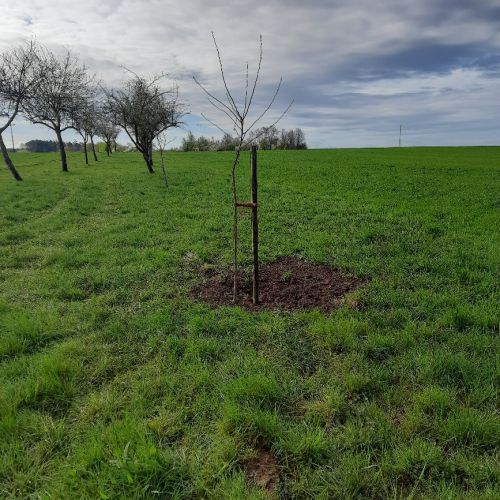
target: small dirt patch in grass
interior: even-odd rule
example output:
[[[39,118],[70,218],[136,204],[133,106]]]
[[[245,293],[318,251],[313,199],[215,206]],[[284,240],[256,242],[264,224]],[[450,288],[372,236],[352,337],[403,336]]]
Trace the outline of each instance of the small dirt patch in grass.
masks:
[[[260,487],[271,493],[275,490],[278,479],[278,472],[276,459],[274,457],[270,452],[260,447],[256,452],[255,456],[245,462],[243,468],[248,479]]]
[[[336,309],[341,305],[344,296],[362,286],[366,280],[348,274],[338,269],[322,264],[314,263],[292,257],[283,257],[273,262],[260,265],[259,285],[260,291],[260,302],[257,306],[252,303],[252,287],[251,276],[240,274],[239,279],[239,305],[251,310],[310,310],[317,309],[326,312]],[[193,297],[207,302],[214,306],[232,305],[233,276],[229,269],[221,272],[211,271],[206,273],[205,281],[193,290]]]

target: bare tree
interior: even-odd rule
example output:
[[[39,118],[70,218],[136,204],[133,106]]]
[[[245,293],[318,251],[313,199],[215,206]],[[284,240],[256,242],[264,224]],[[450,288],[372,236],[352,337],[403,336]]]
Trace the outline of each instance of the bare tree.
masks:
[[[107,91],[107,109],[111,115],[114,123],[120,126],[126,133],[138,151],[142,154],[147,166],[149,173],[154,173],[153,162],[153,143],[155,139],[168,129],[180,126],[182,117],[186,112],[185,107],[178,99],[178,86],[173,86],[165,91],[160,85],[161,80],[165,78],[163,74],[156,76],[149,80],[134,73],[122,89]]]
[[[83,116],[78,118],[78,120],[74,122],[73,128],[77,131],[82,138],[84,148],[85,162],[87,166],[89,164],[88,155],[88,148],[89,136],[84,126],[83,125]]]
[[[223,87],[224,97],[219,98],[205,87],[197,78],[193,76],[194,81],[204,92],[208,96],[208,100],[215,109],[225,115],[225,119],[228,119],[236,136],[235,156],[232,165],[231,173],[232,177],[233,212],[233,302],[237,302],[238,288],[238,215],[237,184],[236,173],[241,157],[241,152],[248,143],[249,135],[252,130],[264,117],[272,107],[279,93],[283,81],[281,77],[270,102],[259,112],[253,116],[249,115],[253,110],[252,106],[259,81],[263,56],[262,34],[260,38],[260,46],[258,64],[255,76],[250,86],[249,65],[246,63],[245,82],[243,104],[238,103],[228,86],[221,55],[214,33],[212,32],[213,41],[217,55]],[[276,125],[288,111],[293,103],[293,99],[278,118],[261,132],[263,134],[265,130]],[[206,116],[202,114],[205,119],[223,133],[228,134],[223,128]],[[252,142],[258,139],[260,135],[256,135],[251,138]]]
[[[17,181],[21,181],[22,178],[13,163],[9,155],[3,139],[2,135],[12,124],[14,120],[20,111],[23,104],[30,95],[36,82],[35,73],[34,69],[37,53],[37,48],[33,41],[26,45],[15,48],[0,55],[0,118],[2,118],[0,125],[0,148],[7,167]]]
[[[163,177],[166,189],[168,189],[168,178],[166,168],[164,155],[168,144],[173,143],[174,139],[167,140],[164,133],[162,133],[156,138],[157,147],[159,151],[162,165],[162,169]]]
[[[98,126],[97,131],[98,136],[104,141],[106,153],[108,158],[112,152],[114,142],[115,143],[121,129],[113,122],[112,117],[108,114],[103,112],[101,115]]]
[[[81,103],[73,110],[73,119],[72,128],[78,132],[82,138],[84,146],[84,151],[86,164],[88,165],[88,144],[90,142],[95,162],[98,161],[95,149],[94,138],[97,135],[100,124],[101,111],[98,104],[97,97],[97,89],[95,89],[90,91],[89,95],[86,99],[82,99]]]
[[[86,67],[80,64],[77,58],[68,51],[64,57],[59,58],[53,53],[45,49],[39,52],[37,59],[37,84],[31,96],[23,105],[24,113],[32,123],[44,125],[54,131],[57,137],[61,159],[62,171],[68,172],[67,160],[62,133],[74,126],[74,118],[80,108],[85,105],[90,96],[93,78],[87,71]]]
[[[89,127],[87,130],[88,135],[90,140],[91,148],[93,155],[95,161],[98,162],[98,158],[96,152],[94,137],[96,137],[98,133],[98,128],[99,124],[98,121],[94,121],[90,123],[89,122]]]

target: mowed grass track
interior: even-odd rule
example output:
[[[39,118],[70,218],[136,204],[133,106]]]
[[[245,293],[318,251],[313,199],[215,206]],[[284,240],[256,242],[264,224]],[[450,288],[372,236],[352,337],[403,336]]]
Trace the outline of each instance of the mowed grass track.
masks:
[[[189,298],[189,289],[200,280],[200,269],[230,265],[231,253],[230,153],[177,153],[168,155],[170,189],[165,191],[160,170],[149,176],[139,155],[121,152],[85,167],[82,155],[69,154],[70,173],[62,174],[56,154],[15,154],[14,159],[26,181],[15,184],[4,167],[0,170],[0,498],[265,498],[270,495],[245,476],[245,463],[263,447],[275,456],[280,476],[274,496],[348,498],[499,498],[498,354],[499,350],[500,148],[404,148],[400,149],[275,152],[260,152],[261,254],[265,262],[286,254],[339,266],[370,281],[350,297],[343,308],[326,316],[318,312],[252,314],[233,306],[214,310]],[[249,218],[242,214],[242,264],[250,262]],[[241,169],[241,199],[249,198],[247,155]]]

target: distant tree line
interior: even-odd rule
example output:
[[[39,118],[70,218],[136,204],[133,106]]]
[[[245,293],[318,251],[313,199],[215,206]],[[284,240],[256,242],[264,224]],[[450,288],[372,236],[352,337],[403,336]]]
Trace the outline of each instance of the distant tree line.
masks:
[[[29,152],[59,152],[59,145],[58,141],[50,140],[31,140],[20,146],[22,147],[20,148]],[[64,142],[64,145],[67,151],[75,152],[79,152],[83,151],[83,144],[76,142]]]
[[[20,149],[29,152],[34,152],[38,153],[43,152],[59,152],[59,145],[58,141],[50,140],[44,140],[36,139],[28,141],[24,144],[21,144]],[[95,150],[98,152],[107,152],[108,150],[117,151],[125,151],[129,148],[115,142],[111,145],[104,141],[95,144]],[[70,152],[84,152],[85,147],[84,143],[75,141],[74,142],[68,141],[70,142],[64,142],[65,149]]]
[[[284,149],[307,149],[307,145],[304,132],[299,128],[279,131],[275,126],[258,128],[251,131],[245,144],[242,149],[250,149],[252,144],[257,145],[261,150]],[[219,139],[213,137],[209,138],[202,135],[197,137],[190,131],[187,136],[182,140],[181,151],[234,151],[238,145],[238,138],[234,137],[227,133]]]

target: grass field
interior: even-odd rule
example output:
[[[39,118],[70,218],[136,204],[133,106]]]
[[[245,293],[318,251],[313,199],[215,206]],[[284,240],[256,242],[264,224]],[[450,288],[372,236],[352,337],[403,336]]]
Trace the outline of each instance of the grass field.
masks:
[[[318,312],[282,313],[250,313],[235,307],[212,309],[189,298],[189,290],[200,281],[200,269],[229,265],[231,223],[229,153],[177,153],[169,155],[170,190],[163,189],[161,171],[149,176],[138,154],[118,153],[86,168],[81,155],[69,155],[70,172],[62,175],[56,154],[15,154],[14,159],[26,181],[16,184],[2,165],[0,177],[0,498],[265,498],[271,495],[302,498],[499,498],[498,358],[500,323],[500,148],[404,148],[400,149],[268,152],[260,153],[261,251],[264,262],[286,254],[331,264],[368,279],[368,284],[351,296],[344,307],[326,316]],[[245,474],[245,464],[262,449],[268,450],[278,463],[279,479],[273,495],[251,482]],[[243,247],[250,248],[249,219],[243,220]],[[247,187],[245,158],[241,186]]]

